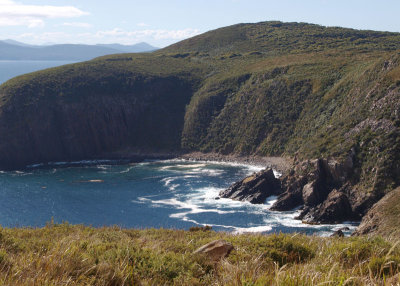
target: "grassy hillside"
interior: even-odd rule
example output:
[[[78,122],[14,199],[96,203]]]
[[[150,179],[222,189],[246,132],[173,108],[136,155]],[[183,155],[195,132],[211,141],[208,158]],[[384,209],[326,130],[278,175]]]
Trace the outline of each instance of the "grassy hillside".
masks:
[[[15,78],[0,86],[0,168],[16,168],[39,162],[82,159],[107,156],[112,153],[127,150],[138,152],[202,151],[229,154],[285,155],[302,159],[333,157],[343,161],[351,151],[357,154],[351,183],[356,193],[371,195],[375,201],[399,184],[400,124],[400,34],[319,26],[302,23],[265,22],[254,24],[240,24],[208,32],[150,54],[128,54],[102,57],[88,62],[47,70]]]
[[[396,188],[396,189],[384,196],[379,202],[374,205],[364,217],[356,233],[358,235],[362,235],[367,234],[371,236],[375,235],[379,235],[396,239],[400,236],[400,230],[398,227],[398,223],[400,215],[400,188]]]
[[[394,285],[400,282],[399,277],[400,249],[398,244],[379,238],[331,238],[309,237],[300,234],[284,235],[232,235],[210,231],[148,230],[132,230],[113,228],[96,229],[88,227],[50,224],[46,227],[39,229],[0,229],[0,283],[8,285],[242,285]],[[228,258],[216,264],[211,263],[205,256],[192,254],[197,248],[216,239],[224,239],[232,243],[235,249]]]
[[[240,53],[253,52],[269,54],[271,56],[282,54],[292,54],[304,52],[316,52],[330,50],[353,51],[359,52],[376,51],[393,51],[399,49],[399,33],[394,33],[356,30],[337,27],[327,27],[305,23],[285,23],[277,21],[273,22],[263,22],[251,24],[239,24],[214,30],[170,46],[160,52],[204,52],[216,55],[228,52]]]

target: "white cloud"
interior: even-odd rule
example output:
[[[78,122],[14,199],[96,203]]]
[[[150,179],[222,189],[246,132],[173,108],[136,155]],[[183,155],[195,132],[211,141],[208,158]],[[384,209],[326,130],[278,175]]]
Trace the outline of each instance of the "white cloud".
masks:
[[[53,32],[31,33],[26,33],[15,36],[7,35],[8,38],[13,38],[13,39],[32,44],[41,44],[49,42],[56,43],[94,44],[103,43],[107,43],[134,44],[140,42],[148,42],[160,47],[194,36],[200,33],[200,31],[196,29],[168,30],[152,30],[148,29],[144,30],[139,30],[127,31],[117,28],[111,30],[99,31],[93,33],[89,32],[76,33],[72,33],[61,31]]]
[[[156,40],[167,39],[175,40],[179,40],[191,37],[199,34],[201,32],[197,29],[191,29],[173,30],[153,29],[139,30],[127,31],[117,28],[112,30],[98,31],[95,35],[100,38],[108,36],[111,37],[124,39],[122,38],[152,38]]]
[[[137,23],[137,26],[142,27],[148,27],[149,25],[145,23],[141,22],[142,23]]]
[[[66,22],[61,25],[63,26],[73,27],[84,28],[91,28],[93,25],[89,23],[79,22]]]
[[[26,26],[31,28],[35,27],[44,26],[44,19],[59,18],[70,18],[83,16],[89,14],[81,10],[72,6],[61,6],[39,5],[30,5],[20,4],[15,2],[11,0],[0,0],[0,26]]]

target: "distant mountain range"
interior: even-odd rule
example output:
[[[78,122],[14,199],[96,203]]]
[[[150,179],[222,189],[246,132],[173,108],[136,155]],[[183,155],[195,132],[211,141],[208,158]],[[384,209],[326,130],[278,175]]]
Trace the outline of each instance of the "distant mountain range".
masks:
[[[150,52],[159,49],[143,42],[133,45],[109,44],[86,45],[80,44],[68,44],[46,45],[41,46],[37,45],[31,45],[13,40],[0,40],[0,60],[68,60],[75,61],[92,59],[96,57],[112,54],[128,53]]]

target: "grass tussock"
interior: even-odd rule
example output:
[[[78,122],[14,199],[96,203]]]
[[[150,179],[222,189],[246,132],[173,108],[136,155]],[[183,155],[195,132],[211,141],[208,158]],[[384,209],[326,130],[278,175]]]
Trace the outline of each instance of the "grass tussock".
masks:
[[[298,234],[260,235],[234,235],[209,231],[189,231],[160,229],[136,230],[121,229],[116,227],[95,228],[65,224],[57,225],[50,224],[44,228],[36,229],[25,228],[0,230],[0,285],[7,285],[396,285],[399,281],[400,247],[397,243],[377,237],[331,238],[310,237]],[[225,239],[234,245],[235,249],[228,258],[213,265],[206,257],[192,254],[197,248],[215,239]]]

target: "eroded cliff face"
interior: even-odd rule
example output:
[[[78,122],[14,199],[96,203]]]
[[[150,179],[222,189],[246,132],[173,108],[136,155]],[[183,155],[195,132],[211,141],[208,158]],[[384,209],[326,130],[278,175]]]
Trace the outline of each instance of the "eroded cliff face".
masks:
[[[21,168],[27,165],[32,164],[53,161],[69,161],[99,157],[128,148],[142,152],[166,152],[175,151],[180,148],[180,138],[183,126],[185,106],[189,101],[193,91],[191,83],[183,81],[175,77],[151,77],[131,76],[128,85],[122,85],[109,79],[87,82],[82,86],[73,86],[63,94],[63,89],[51,88],[42,91],[39,86],[30,93],[36,92],[36,96],[32,100],[23,92],[30,87],[24,87],[2,106],[0,116],[0,168],[4,169]],[[104,88],[97,84],[102,83]]]

